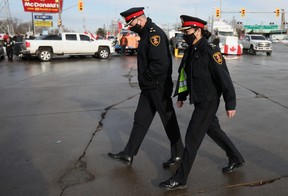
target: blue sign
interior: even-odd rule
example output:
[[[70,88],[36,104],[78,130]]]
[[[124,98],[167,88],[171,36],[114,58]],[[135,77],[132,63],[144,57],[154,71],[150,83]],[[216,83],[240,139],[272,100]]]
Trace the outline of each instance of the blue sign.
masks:
[[[52,20],[52,16],[50,15],[34,15],[34,18],[37,19],[48,20]]]

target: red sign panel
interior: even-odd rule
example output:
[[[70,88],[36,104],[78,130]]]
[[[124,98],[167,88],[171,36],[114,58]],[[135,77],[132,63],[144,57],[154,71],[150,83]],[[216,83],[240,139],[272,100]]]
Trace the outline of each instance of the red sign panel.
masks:
[[[63,1],[64,0],[22,0],[23,5],[25,13],[26,12],[34,12],[51,13],[58,13],[59,11],[59,5],[58,1],[60,1],[60,6],[62,11]]]

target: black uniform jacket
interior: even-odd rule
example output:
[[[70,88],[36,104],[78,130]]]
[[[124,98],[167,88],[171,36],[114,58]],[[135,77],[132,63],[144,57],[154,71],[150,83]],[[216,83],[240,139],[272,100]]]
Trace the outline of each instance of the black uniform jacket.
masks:
[[[223,95],[226,110],[234,110],[236,106],[236,96],[235,91],[227,66],[224,58],[219,50],[219,48],[209,44],[206,38],[202,37],[195,46],[191,46],[187,48],[185,52],[179,68],[179,75],[175,93],[174,96],[178,95],[178,100],[185,100],[189,93],[190,100],[190,104],[207,100],[218,98]],[[180,71],[183,67],[185,71],[186,75],[188,91],[178,94]]]
[[[155,88],[160,85],[164,90],[167,84],[171,85],[171,83],[173,88],[172,80],[171,76],[172,72],[172,60],[171,55],[169,49],[169,43],[166,35],[163,30],[153,23],[151,19],[147,17],[147,21],[144,27],[140,30],[139,35],[141,39],[140,39],[137,51],[138,74],[138,78],[139,84],[141,90]],[[171,97],[172,90],[171,91],[170,95]]]

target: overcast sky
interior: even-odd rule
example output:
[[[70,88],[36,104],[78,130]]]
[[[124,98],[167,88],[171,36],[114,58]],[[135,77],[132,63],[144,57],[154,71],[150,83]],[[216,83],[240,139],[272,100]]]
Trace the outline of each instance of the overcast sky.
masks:
[[[123,21],[119,13],[133,7],[145,7],[145,14],[153,19],[153,21],[160,25],[169,25],[172,29],[173,24],[180,22],[179,15],[184,14],[194,16],[207,20],[210,16],[215,15],[215,10],[221,3],[223,12],[239,12],[241,8],[245,8],[247,13],[245,17],[241,17],[240,13],[222,13],[222,18],[229,21],[234,17],[237,21],[241,21],[244,25],[267,24],[273,22],[278,25],[280,24],[281,17],[276,17],[274,12],[276,8],[285,9],[288,13],[288,0],[138,0],[140,1],[132,0],[83,0],[84,4],[84,11],[80,12],[78,11],[77,4],[78,0],[64,0],[62,19],[65,26],[76,31],[83,32],[84,25],[90,31],[95,32],[99,27],[103,28],[104,25],[110,24],[112,20],[118,20]],[[12,18],[19,18],[22,22],[31,21],[31,12],[24,12],[22,0],[9,0],[10,10]],[[58,16],[57,14],[48,14],[53,16],[54,25],[56,28]],[[248,13],[250,12],[271,12],[269,13]],[[288,17],[286,15],[286,21],[288,21]]]

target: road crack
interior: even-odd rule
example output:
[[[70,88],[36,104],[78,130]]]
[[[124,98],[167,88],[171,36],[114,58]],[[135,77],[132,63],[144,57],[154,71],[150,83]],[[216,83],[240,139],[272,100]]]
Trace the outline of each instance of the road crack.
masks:
[[[136,94],[131,96],[117,103],[111,105],[105,108],[101,115],[100,121],[99,121],[97,126],[83,152],[76,162],[74,167],[66,170],[63,176],[61,176],[58,182],[60,186],[62,189],[60,196],[62,196],[67,188],[74,185],[84,183],[89,181],[93,181],[95,178],[95,176],[87,170],[87,163],[84,159],[87,151],[95,136],[97,132],[101,131],[103,127],[103,122],[109,110],[110,110],[114,107],[137,96],[139,93]],[[131,80],[133,77],[132,73],[133,69],[133,66],[126,75],[122,75],[128,79],[129,86],[133,88],[138,86],[138,83],[132,83]]]
[[[101,131],[103,127],[103,122],[109,110],[110,110],[114,107],[123,103],[124,102],[129,100],[137,96],[139,93],[136,94],[131,96],[117,103],[111,105],[105,108],[103,112],[101,114],[101,118],[97,125],[95,130],[92,135],[82,154],[78,159],[76,162],[74,167],[66,170],[63,176],[61,176],[58,182],[62,190],[60,194],[60,196],[62,196],[67,188],[74,185],[87,182],[89,181],[93,181],[95,178],[95,176],[87,170],[87,163],[84,159],[85,155],[97,132]]]
[[[282,107],[286,109],[288,109],[288,106],[282,104],[270,98],[263,94],[257,92],[247,87],[246,86],[234,81],[233,81],[234,83],[246,89],[255,94],[255,98],[264,98]]]
[[[288,175],[286,175],[279,177],[275,178],[260,180],[252,182],[242,183],[230,185],[222,187],[215,188],[202,190],[195,192],[191,193],[194,194],[204,193],[211,192],[226,189],[240,188],[243,187],[256,187],[263,186],[269,184],[271,184],[284,178],[288,178]]]
[[[125,75],[122,75],[126,78],[128,78],[128,82],[130,86],[130,87],[135,88],[133,87],[138,87],[138,83],[136,82],[133,83],[131,82],[133,77],[132,72],[132,71],[136,71],[132,68],[134,67],[130,68],[129,72]]]

